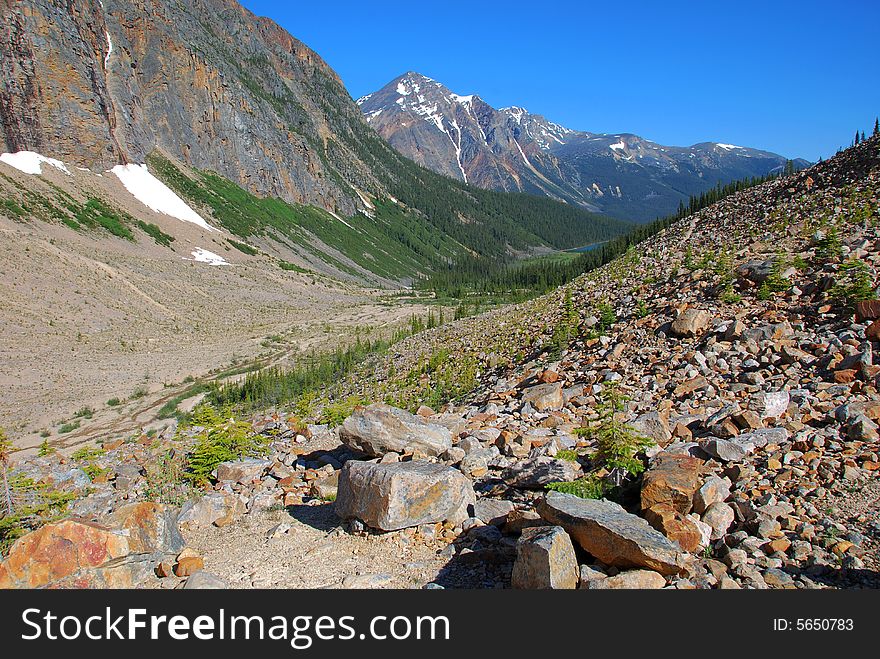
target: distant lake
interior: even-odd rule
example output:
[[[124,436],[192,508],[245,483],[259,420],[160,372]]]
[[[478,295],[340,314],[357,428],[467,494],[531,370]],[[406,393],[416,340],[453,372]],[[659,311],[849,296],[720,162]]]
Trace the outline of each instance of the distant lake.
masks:
[[[569,252],[581,253],[588,252],[600,247],[606,243],[604,242],[598,242],[600,243],[595,243],[576,248],[572,248],[564,251]]]

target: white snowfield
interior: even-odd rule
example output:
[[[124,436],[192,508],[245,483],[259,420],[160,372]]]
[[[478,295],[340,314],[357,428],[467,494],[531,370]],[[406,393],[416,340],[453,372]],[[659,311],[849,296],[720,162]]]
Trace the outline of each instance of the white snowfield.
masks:
[[[192,251],[193,260],[215,266],[226,266],[231,265],[223,257],[202,248],[198,248]]]
[[[38,153],[30,151],[21,151],[16,153],[3,153],[0,157],[1,161],[24,173],[32,175],[42,175],[42,163],[48,164],[60,170],[69,176],[72,174],[61,161],[54,159],[48,158]]]
[[[609,149],[616,150],[623,150],[627,147],[626,146],[623,140],[620,140],[620,141],[614,144],[610,145]]]
[[[739,149],[743,149],[743,147],[735,145],[729,144],[718,143],[717,146],[721,148],[726,150]]]
[[[209,231],[218,231],[211,226],[171,190],[149,172],[146,165],[128,164],[130,165],[118,165],[111,170],[119,179],[127,190],[136,198],[149,208],[157,212],[173,217],[182,221],[195,224]]]

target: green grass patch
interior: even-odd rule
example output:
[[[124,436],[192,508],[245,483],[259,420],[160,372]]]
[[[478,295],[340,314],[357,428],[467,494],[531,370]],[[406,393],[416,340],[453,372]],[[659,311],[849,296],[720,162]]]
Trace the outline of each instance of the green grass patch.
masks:
[[[148,235],[153,238],[156,243],[162,246],[169,247],[175,239],[173,236],[165,233],[155,224],[144,222],[139,220],[137,223],[138,228]]]
[[[280,261],[279,266],[282,270],[289,271],[297,272],[303,274],[311,274],[314,272],[307,269],[285,261]]]
[[[253,247],[245,243],[239,242],[232,239],[228,239],[228,243],[241,252],[247,255],[252,256],[256,256],[260,254],[260,251]]]
[[[188,388],[180,394],[167,401],[157,412],[157,418],[162,419],[170,418],[178,415],[177,407],[182,402],[192,397],[210,390],[210,386],[206,384],[197,384]]]
[[[68,434],[80,428],[80,420],[75,420],[77,421],[67,422],[61,425],[58,429],[58,434]]]

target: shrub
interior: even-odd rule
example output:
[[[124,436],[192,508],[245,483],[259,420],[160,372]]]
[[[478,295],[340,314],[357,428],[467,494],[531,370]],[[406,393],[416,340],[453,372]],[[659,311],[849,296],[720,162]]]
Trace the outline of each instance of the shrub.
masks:
[[[115,407],[120,405],[121,403],[120,399],[118,397],[114,397],[110,399],[109,399],[106,404],[110,407]]]
[[[91,419],[94,414],[94,410],[88,406],[84,406],[79,410],[75,413],[74,418],[82,418]]]
[[[354,411],[357,406],[367,403],[363,399],[357,396],[350,396],[344,400],[331,403],[325,406],[321,414],[320,421],[322,423],[334,427],[341,425]]]
[[[279,265],[283,270],[297,272],[303,274],[307,274],[311,272],[311,271],[307,269],[285,261],[280,261]]]
[[[255,256],[259,254],[259,250],[247,244],[236,241],[232,239],[228,239],[229,243],[238,250],[247,255],[251,256]]]
[[[758,300],[768,300],[776,293],[782,292],[787,290],[792,287],[792,282],[781,275],[787,264],[786,260],[782,255],[778,255],[774,258],[770,273],[767,278],[760,286],[757,294]]]
[[[76,421],[64,423],[58,429],[58,434],[67,434],[76,430],[80,428],[80,421],[76,419]]]
[[[196,444],[188,460],[188,467],[185,477],[198,486],[209,482],[211,473],[220,463],[262,455],[267,449],[267,439],[253,432],[249,423],[236,420],[228,407],[219,412],[211,404],[203,403],[193,411],[192,426],[201,428],[196,436]]]
[[[555,459],[570,461],[571,462],[578,462],[578,455],[577,451],[573,450],[564,449],[556,452]]]
[[[722,290],[720,296],[720,300],[726,304],[736,304],[742,300],[742,296],[734,290],[732,283],[728,283]]]
[[[556,482],[547,484],[546,489],[566,494],[570,494],[585,499],[600,499],[604,497],[608,489],[608,485],[603,479],[593,476],[588,476],[569,482]]]
[[[830,292],[830,297],[838,302],[847,310],[852,310],[858,302],[876,299],[876,294],[870,269],[864,261],[853,259],[841,265],[837,282]]]
[[[137,225],[141,230],[154,239],[155,242],[161,246],[170,247],[171,242],[175,241],[175,237],[165,233],[156,225],[138,220]]]
[[[14,510],[14,505],[8,476],[9,460],[13,447],[12,443],[8,438],[4,429],[0,426],[0,472],[2,472],[3,484],[4,491],[3,494],[3,502],[5,509],[7,515],[12,515]]]
[[[55,521],[62,516],[69,502],[75,498],[73,493],[52,490],[47,484],[34,482],[31,478],[19,477],[7,478],[4,485],[12,505],[11,511],[0,518],[0,555],[4,555],[16,539],[44,524]]]
[[[169,450],[148,463],[145,468],[147,482],[144,494],[145,498],[151,501],[179,506],[189,498],[190,489],[186,481],[186,461],[179,452]]]
[[[630,476],[636,476],[644,471],[644,465],[636,455],[655,444],[652,440],[640,434],[630,426],[619,419],[619,415],[624,411],[626,399],[615,386],[609,386],[602,393],[597,407],[599,418],[595,426],[577,429],[576,435],[592,437],[597,440],[599,449],[595,459],[599,464],[616,473],[616,480],[621,481]]]
[[[836,227],[830,227],[822,233],[815,243],[815,255],[817,260],[821,262],[826,262],[838,259],[840,257],[842,249],[842,244],[839,232]]]
[[[89,462],[101,457],[104,453],[102,449],[91,447],[82,447],[74,452],[71,456],[71,459],[75,461]]]
[[[599,322],[598,326],[601,332],[606,333],[617,321],[617,317],[613,307],[605,301],[597,306],[597,311],[599,315]]]

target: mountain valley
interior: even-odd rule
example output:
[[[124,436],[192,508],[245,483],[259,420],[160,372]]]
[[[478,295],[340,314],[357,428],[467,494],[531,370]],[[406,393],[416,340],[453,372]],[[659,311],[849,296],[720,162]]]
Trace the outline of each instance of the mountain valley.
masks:
[[[577,132],[519,108],[494,109],[477,96],[461,96],[414,72],[355,102],[322,58],[275,23],[229,0],[9,0],[1,21],[10,46],[0,53],[5,75],[0,99],[0,588],[252,589],[261,588],[802,590],[880,588],[880,367],[872,356],[880,344],[880,128],[815,165],[728,143],[666,147],[633,135]]]

